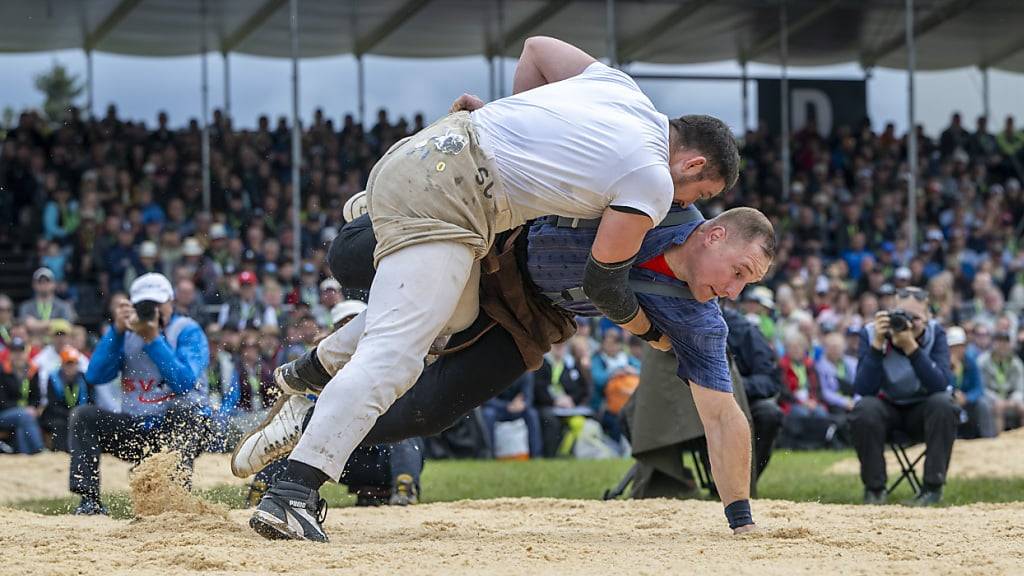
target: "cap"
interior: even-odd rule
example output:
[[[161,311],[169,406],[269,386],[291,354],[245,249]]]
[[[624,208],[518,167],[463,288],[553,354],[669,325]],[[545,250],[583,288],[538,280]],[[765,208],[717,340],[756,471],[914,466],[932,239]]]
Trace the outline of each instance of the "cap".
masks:
[[[901,266],[895,270],[894,274],[894,278],[900,280],[910,280],[912,277],[912,273],[909,267]]]
[[[51,335],[58,334],[58,333],[69,334],[72,329],[72,324],[67,320],[58,318],[56,319],[52,319],[49,324],[49,331]]]
[[[367,192],[363,191],[354,195],[347,201],[343,207],[343,216],[346,222],[350,222],[362,215],[368,212],[366,193]]]
[[[46,267],[40,267],[34,272],[32,277],[33,281],[38,281],[45,278],[53,282],[55,278],[54,273],[50,268]]]
[[[80,352],[72,346],[68,345],[61,348],[60,354],[61,362],[64,363],[74,362],[77,363],[81,356]]]
[[[145,241],[141,243],[139,250],[139,256],[142,258],[156,258],[158,254],[158,247],[154,242],[150,241]]]
[[[315,274],[317,271],[316,267],[311,263],[307,262],[302,265],[301,270],[301,274]]]
[[[885,283],[880,286],[878,292],[878,296],[890,296],[895,295],[895,289],[891,283]]]
[[[946,338],[949,346],[963,345],[967,343],[966,334],[964,329],[958,326],[952,326],[946,329]]]
[[[164,275],[157,273],[148,273],[139,277],[131,284],[130,293],[130,302],[134,304],[144,301],[151,301],[159,303],[165,303],[173,300],[173,289],[169,280]]]
[[[18,351],[24,351],[27,347],[25,340],[19,337],[13,337],[8,346],[8,349]]]
[[[327,278],[321,282],[319,287],[321,291],[332,289],[330,290],[340,291],[341,287],[340,283],[334,278]]]
[[[818,294],[828,293],[830,289],[830,283],[827,277],[823,276],[818,276],[815,282],[815,292]]]
[[[242,262],[253,262],[257,260],[256,252],[251,249],[246,249],[242,255]]]
[[[224,224],[218,222],[211,225],[209,234],[210,238],[214,240],[218,239],[222,239],[227,237],[227,232],[226,228]]]
[[[241,285],[255,286],[258,282],[258,278],[254,272],[246,270],[241,272],[238,276],[238,280]]]
[[[198,256],[204,254],[204,249],[198,240],[193,237],[189,237],[184,240],[183,244],[182,253],[186,256]]]
[[[332,323],[336,324],[345,319],[359,314],[365,310],[367,305],[361,301],[357,300],[346,300],[335,305],[331,310],[331,317]]]
[[[748,292],[746,298],[749,301],[755,302],[769,309],[774,309],[775,304],[772,290],[765,286],[753,286]]]
[[[926,240],[936,241],[940,242],[944,240],[944,236],[941,230],[933,228],[927,231],[926,236]]]

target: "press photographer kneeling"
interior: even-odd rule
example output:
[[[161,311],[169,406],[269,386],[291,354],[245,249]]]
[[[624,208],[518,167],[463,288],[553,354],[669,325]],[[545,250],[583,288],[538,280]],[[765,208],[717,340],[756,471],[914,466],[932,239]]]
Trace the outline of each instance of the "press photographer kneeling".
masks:
[[[209,356],[207,339],[201,327],[193,319],[174,313],[173,291],[170,282],[162,274],[150,273],[138,277],[131,285],[130,298],[117,303],[112,324],[97,346],[86,374],[86,382],[92,387],[110,386],[109,382],[119,375],[122,392],[121,405],[113,411],[91,404],[79,406],[71,412],[69,423],[71,461],[70,490],[82,496],[75,514],[107,514],[100,501],[99,462],[101,452],[108,452],[124,460],[138,462],[151,450],[176,450],[181,453],[181,467],[190,473],[194,460],[205,446],[208,439],[209,412],[206,373]]]
[[[861,331],[858,367],[854,383],[855,392],[861,397],[849,416],[852,437],[860,461],[862,481],[865,487],[864,503],[880,504],[886,501],[886,472],[884,455],[887,440],[894,430],[901,430],[916,442],[924,440],[926,452],[922,491],[912,502],[917,505],[931,505],[940,502],[958,422],[958,410],[948,389],[952,380],[949,349],[945,332],[939,323],[931,319],[926,292],[917,287],[898,290],[893,309],[876,313],[874,321]]]

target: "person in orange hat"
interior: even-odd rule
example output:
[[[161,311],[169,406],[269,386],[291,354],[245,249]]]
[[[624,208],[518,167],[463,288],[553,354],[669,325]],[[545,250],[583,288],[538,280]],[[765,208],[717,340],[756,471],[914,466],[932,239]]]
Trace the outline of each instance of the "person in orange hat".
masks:
[[[8,348],[10,357],[0,372],[0,430],[11,431],[14,436],[13,443],[18,453],[35,454],[44,448],[43,436],[36,419],[40,402],[38,380],[38,375],[29,362],[27,342],[16,336]]]
[[[62,348],[59,354],[61,362],[59,369],[49,373],[46,384],[48,403],[39,418],[39,424],[44,431],[52,435],[52,446],[55,451],[68,452],[68,423],[71,410],[76,407],[90,402],[90,390],[85,380],[85,372],[81,370],[80,362],[83,355],[73,346],[67,345]]]

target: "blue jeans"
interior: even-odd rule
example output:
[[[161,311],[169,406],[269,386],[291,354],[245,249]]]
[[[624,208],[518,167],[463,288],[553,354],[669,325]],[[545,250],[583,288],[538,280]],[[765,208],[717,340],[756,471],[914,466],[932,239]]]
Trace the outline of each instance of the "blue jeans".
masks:
[[[0,411],[0,429],[13,430],[15,438],[15,447],[19,453],[34,454],[43,450],[44,445],[42,432],[36,419],[26,408],[18,407]]]

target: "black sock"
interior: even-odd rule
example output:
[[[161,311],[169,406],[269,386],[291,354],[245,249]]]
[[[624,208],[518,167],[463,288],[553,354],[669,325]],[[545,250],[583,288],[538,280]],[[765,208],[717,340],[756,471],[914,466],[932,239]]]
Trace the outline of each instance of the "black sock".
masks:
[[[277,481],[283,481],[292,482],[313,490],[319,490],[320,487],[329,480],[329,476],[320,470],[304,463],[289,459],[286,469],[278,476]]]

